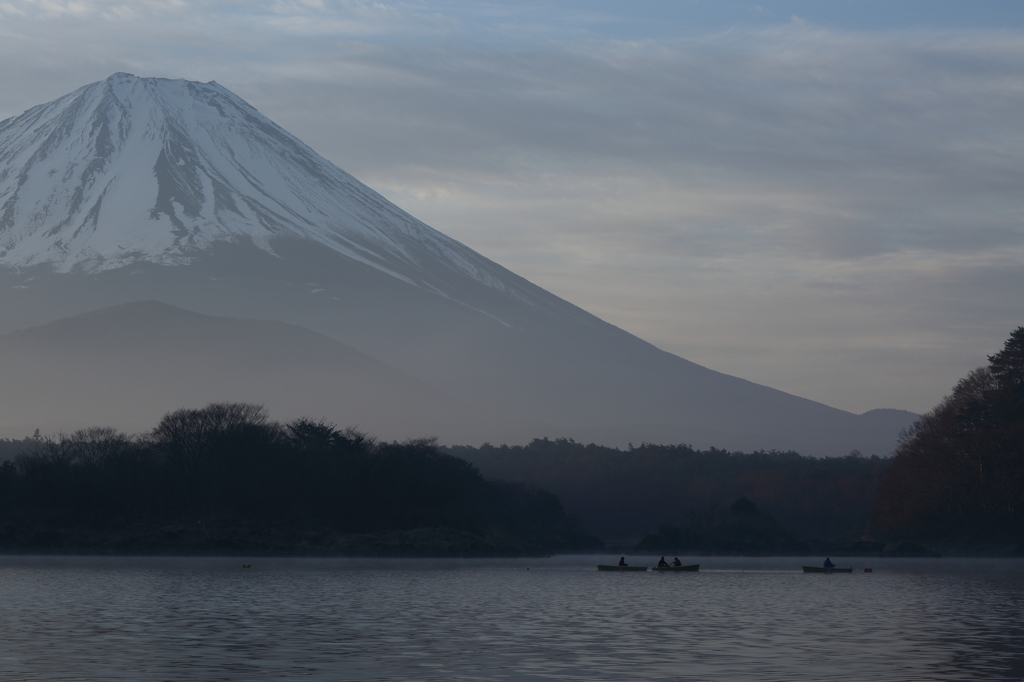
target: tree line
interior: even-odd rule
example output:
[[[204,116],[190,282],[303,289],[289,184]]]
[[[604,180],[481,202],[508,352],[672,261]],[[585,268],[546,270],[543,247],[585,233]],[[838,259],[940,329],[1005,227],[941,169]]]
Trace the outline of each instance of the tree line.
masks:
[[[663,524],[672,528],[707,528],[711,517],[718,518],[740,498],[746,498],[777,521],[778,526],[799,539],[839,539],[862,534],[890,460],[876,456],[864,457],[857,452],[839,458],[815,458],[791,452],[763,451],[744,453],[711,448],[703,450],[686,445],[643,444],[623,450],[562,439],[536,439],[525,446],[446,447],[446,451],[472,462],[485,476],[538,486],[556,493],[570,511],[580,517],[589,529],[606,541],[622,546],[634,543]],[[779,552],[793,543],[779,541]]]
[[[151,432],[133,436],[107,428],[92,428],[50,438],[34,439],[25,450],[0,466],[0,546],[10,549],[90,549],[100,544],[112,551],[148,547],[154,551],[247,549],[329,551],[344,546],[340,535],[400,533],[431,528],[452,531],[416,536],[433,538],[425,546],[406,549],[423,553],[532,553],[600,547],[600,543],[566,514],[556,496],[533,486],[487,480],[467,461],[442,452],[433,441],[379,442],[351,429],[339,429],[328,422],[300,419],[284,424],[271,420],[262,405],[220,402],[201,409],[182,409],[165,415]]]
[[[959,381],[948,396],[903,434],[881,489],[873,523],[876,532],[888,538],[909,538],[961,553],[994,552],[1024,554],[1024,327],[1018,327],[1004,344],[1004,348],[988,358],[989,364],[973,371]]]

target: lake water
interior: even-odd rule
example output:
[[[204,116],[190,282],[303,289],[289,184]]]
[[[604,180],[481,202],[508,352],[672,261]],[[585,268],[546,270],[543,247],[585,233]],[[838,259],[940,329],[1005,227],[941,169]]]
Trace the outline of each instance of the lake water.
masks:
[[[76,558],[0,557],[0,678],[7,680],[819,680],[1019,680],[1024,678],[1024,562],[1015,560],[839,560],[858,569],[853,575],[802,574],[799,565],[822,559],[684,558],[684,563],[702,563],[696,574],[598,573],[596,563],[613,563],[618,557],[573,557],[520,560],[443,560]]]

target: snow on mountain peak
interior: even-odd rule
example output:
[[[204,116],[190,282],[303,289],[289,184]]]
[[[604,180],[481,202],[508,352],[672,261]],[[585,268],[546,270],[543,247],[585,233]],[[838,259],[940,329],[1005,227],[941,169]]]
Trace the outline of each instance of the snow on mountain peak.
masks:
[[[272,254],[275,237],[295,237],[313,241],[414,284],[430,288],[422,260],[430,259],[520,298],[519,287],[507,279],[508,273],[459,243],[423,224],[320,156],[220,84],[151,78],[118,73],[0,123],[0,266],[26,266],[49,263],[59,272],[106,270],[142,260],[162,264],[185,264],[218,241],[249,241]]]

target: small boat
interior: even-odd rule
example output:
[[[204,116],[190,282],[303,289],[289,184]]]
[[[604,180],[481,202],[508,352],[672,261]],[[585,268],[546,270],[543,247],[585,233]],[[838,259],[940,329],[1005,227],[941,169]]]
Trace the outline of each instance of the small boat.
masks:
[[[695,572],[699,571],[699,563],[694,565],[677,566],[655,567],[650,568],[652,571],[675,572]]]
[[[845,567],[847,568],[837,567],[829,568],[819,567],[803,566],[803,572],[808,573],[853,573],[853,567]]]
[[[646,571],[649,569],[645,566],[630,566],[608,565],[598,565],[597,567],[598,571]]]

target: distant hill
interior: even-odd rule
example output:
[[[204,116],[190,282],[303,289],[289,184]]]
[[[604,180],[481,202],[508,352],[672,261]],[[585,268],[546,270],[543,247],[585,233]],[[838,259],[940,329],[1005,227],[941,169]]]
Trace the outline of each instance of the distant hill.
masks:
[[[4,429],[14,434],[102,426],[137,430],[140,423],[152,425],[164,413],[178,408],[200,406],[211,400],[261,402],[286,417],[344,415],[344,426],[358,426],[385,438],[450,437],[466,423],[488,424],[500,429],[498,418],[324,335],[282,323],[207,316],[155,302],[139,302],[106,308],[0,336],[0,386],[0,408]]]

